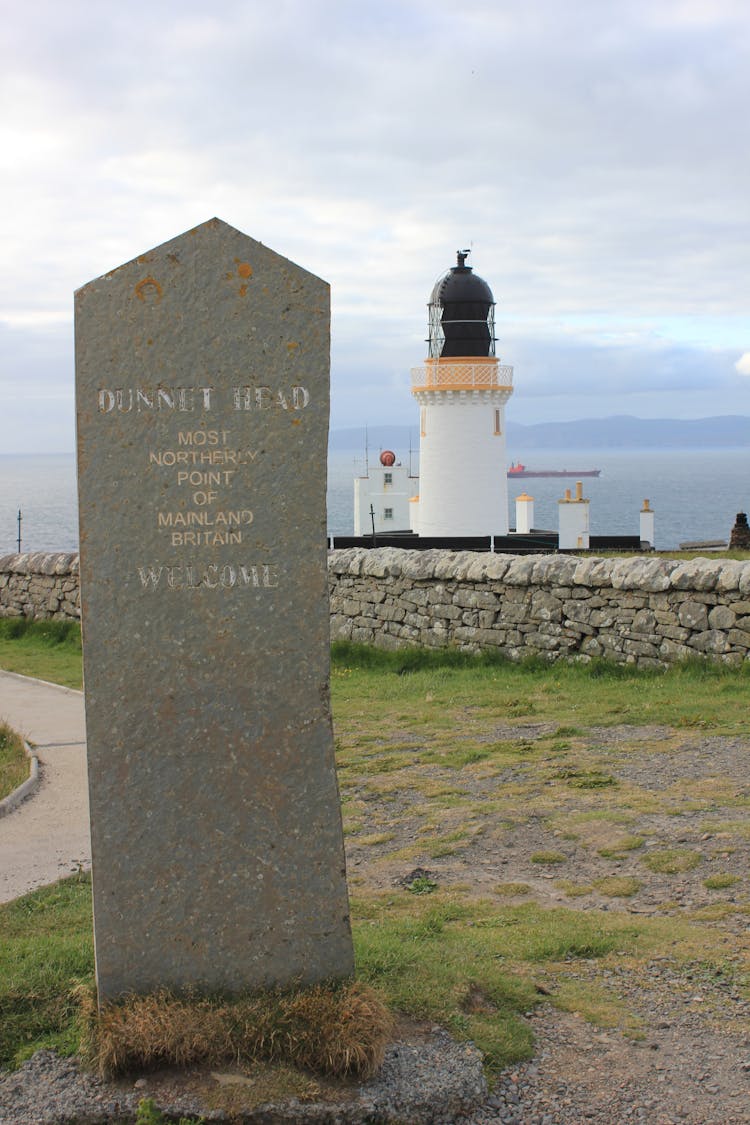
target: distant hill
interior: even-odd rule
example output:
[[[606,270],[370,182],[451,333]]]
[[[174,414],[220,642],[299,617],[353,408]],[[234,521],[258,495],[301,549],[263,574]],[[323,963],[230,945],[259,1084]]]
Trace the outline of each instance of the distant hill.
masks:
[[[576,451],[587,449],[645,449],[750,448],[750,417],[731,415],[689,420],[667,419],[640,419],[626,414],[599,419],[587,419],[526,425],[510,421],[507,425],[507,442],[510,457],[523,457],[531,450],[555,449]],[[402,458],[410,448],[419,450],[418,426],[377,425],[366,428],[370,453],[376,453],[383,448],[392,448]],[[364,451],[365,427],[332,430],[330,437],[330,448],[335,451],[348,450]]]
[[[543,423],[528,425],[509,422],[507,428],[508,444],[515,450],[554,448],[560,449],[667,448],[707,448],[750,447],[750,416],[719,416],[702,419],[681,420],[675,419],[641,419],[631,416],[619,415],[610,418]]]

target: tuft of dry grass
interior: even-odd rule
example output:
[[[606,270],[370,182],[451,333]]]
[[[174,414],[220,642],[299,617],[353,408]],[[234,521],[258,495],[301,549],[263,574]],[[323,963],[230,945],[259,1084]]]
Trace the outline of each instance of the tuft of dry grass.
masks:
[[[78,995],[83,1023],[82,1050],[85,1057],[105,1078],[170,1065],[184,1067],[195,1065],[216,1066],[233,1062],[249,1064],[257,1059],[288,1064],[332,1077],[369,1076],[380,1066],[393,1025],[392,1016],[373,988],[356,982],[339,985],[322,985],[291,991],[274,990],[249,996],[219,999],[197,996],[177,996],[165,989],[145,996],[133,995],[98,1008],[93,990],[81,990]]]

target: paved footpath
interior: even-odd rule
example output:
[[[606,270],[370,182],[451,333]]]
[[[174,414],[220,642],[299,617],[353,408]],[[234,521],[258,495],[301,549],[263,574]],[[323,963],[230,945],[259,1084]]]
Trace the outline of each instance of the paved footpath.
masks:
[[[90,851],[84,710],[83,693],[15,674],[0,671],[0,717],[27,739],[39,759],[41,784],[27,800],[0,820],[0,902],[6,902],[33,889],[90,866]]]

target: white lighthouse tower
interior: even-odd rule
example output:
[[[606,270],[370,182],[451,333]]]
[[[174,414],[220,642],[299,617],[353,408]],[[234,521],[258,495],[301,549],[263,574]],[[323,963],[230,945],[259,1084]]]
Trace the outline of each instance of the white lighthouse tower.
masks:
[[[513,391],[513,367],[500,364],[495,354],[494,299],[490,287],[465,264],[469,251],[459,251],[457,263],[434,285],[429,304],[429,353],[424,366],[412,369],[412,392],[420,407],[420,490],[416,528],[420,536],[470,536],[508,533],[508,512],[505,425],[505,405]]]

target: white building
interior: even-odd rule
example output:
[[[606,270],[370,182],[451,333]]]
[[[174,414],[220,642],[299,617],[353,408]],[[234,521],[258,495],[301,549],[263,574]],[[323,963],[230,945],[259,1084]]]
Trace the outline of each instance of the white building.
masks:
[[[373,527],[376,535],[411,531],[411,510],[416,506],[412,503],[419,479],[411,476],[408,467],[397,461],[394,453],[388,449],[380,453],[379,464],[368,468],[365,476],[354,478],[354,536],[372,535]]]
[[[513,390],[513,367],[500,364],[495,354],[494,300],[490,287],[465,264],[468,251],[458,252],[458,262],[434,285],[429,304],[429,353],[424,365],[412,370],[412,392],[420,407],[420,477],[418,511],[410,523],[421,537],[508,534],[508,513],[505,406]]]

